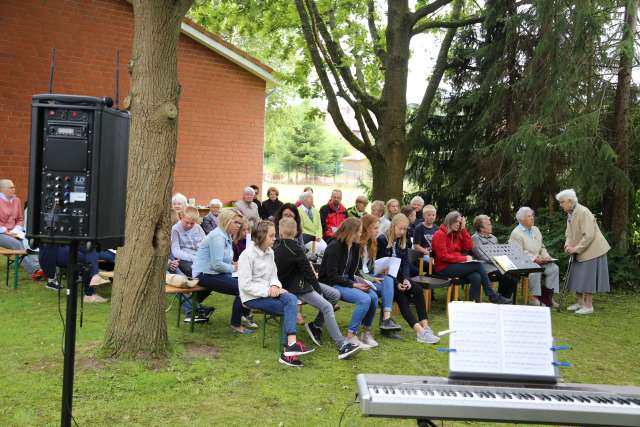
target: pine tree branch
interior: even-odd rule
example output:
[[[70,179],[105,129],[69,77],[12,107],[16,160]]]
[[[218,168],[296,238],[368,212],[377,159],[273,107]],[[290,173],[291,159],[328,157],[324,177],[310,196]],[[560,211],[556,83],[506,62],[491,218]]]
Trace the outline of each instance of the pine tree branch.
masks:
[[[437,0],[433,2],[424,6],[413,13],[413,24],[417,23],[420,19],[426,16],[435,12],[442,7],[452,2],[454,0]]]
[[[456,28],[464,26],[483,22],[485,20],[485,16],[479,16],[475,17],[471,17],[460,20],[444,21],[436,21],[426,22],[421,24],[414,27],[411,32],[411,36],[418,34],[430,29],[439,28]]]
[[[385,50],[381,47],[379,34],[375,22],[375,0],[368,0],[368,13],[367,17],[368,21],[368,26],[373,45],[374,45],[374,50],[382,66],[384,66],[386,59],[386,54]]]
[[[407,141],[412,148],[417,144],[431,112],[433,102],[442,78],[448,64],[448,55],[450,47],[457,31],[457,27],[453,27],[448,29],[442,42],[434,68],[420,105],[415,114],[415,118],[411,128],[407,136]],[[455,0],[452,13],[453,20],[459,19],[462,7],[463,0]]]
[[[355,81],[347,63],[346,56],[339,44],[334,41],[313,0],[305,0],[308,9],[311,15],[311,19],[315,22],[322,37],[333,62],[337,65],[341,77],[349,91],[353,94],[356,99],[377,115],[379,111],[378,104],[378,100],[366,93],[365,88],[360,88]]]
[[[296,9],[300,18],[302,32],[313,63],[328,101],[327,110],[331,116],[337,129],[346,140],[355,148],[364,154],[374,155],[375,151],[374,147],[365,143],[354,134],[345,121],[340,110],[337,98],[324,66],[324,62],[314,38],[313,31],[311,25],[311,17],[307,10],[303,0],[295,0]]]

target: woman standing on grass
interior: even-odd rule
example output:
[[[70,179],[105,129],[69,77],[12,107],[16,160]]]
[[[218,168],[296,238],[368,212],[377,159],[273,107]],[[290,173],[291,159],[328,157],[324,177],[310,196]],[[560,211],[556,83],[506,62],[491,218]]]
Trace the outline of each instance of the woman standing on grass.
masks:
[[[378,302],[377,293],[366,284],[356,281],[355,274],[360,267],[359,244],[362,228],[361,221],[356,218],[347,218],[339,227],[334,238],[325,251],[319,273],[319,282],[332,286],[340,292],[342,300],[356,305],[349,324],[347,339],[353,344],[360,346],[363,350],[367,350],[378,345],[371,332],[371,326],[373,322]],[[364,330],[360,338],[357,337],[358,329],[362,323]]]
[[[593,293],[609,292],[610,288],[607,256],[610,246],[601,232],[594,216],[587,207],[579,204],[575,191],[571,188],[560,192],[556,196],[561,208],[568,214],[565,236],[565,252],[574,257],[569,278],[568,288],[577,294],[577,302],[567,308],[579,315],[593,314],[594,310],[592,302]]]

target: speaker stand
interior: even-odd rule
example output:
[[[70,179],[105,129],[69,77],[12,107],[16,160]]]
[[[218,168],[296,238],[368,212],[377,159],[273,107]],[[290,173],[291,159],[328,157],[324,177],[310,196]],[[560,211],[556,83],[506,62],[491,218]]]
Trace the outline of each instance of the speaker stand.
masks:
[[[64,357],[63,384],[62,394],[61,427],[70,427],[72,418],[73,383],[74,379],[74,367],[76,335],[77,307],[78,296],[77,293],[78,267],[77,263],[78,241],[72,240],[69,246],[69,262],[67,268],[67,300],[65,330]]]

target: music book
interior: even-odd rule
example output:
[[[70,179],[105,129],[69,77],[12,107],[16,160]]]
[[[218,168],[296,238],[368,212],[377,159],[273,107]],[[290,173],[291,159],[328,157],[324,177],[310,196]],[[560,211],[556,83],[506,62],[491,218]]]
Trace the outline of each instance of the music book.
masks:
[[[494,263],[498,268],[501,272],[503,274],[509,271],[518,269],[517,265],[507,256],[505,255],[493,256]]]
[[[449,378],[485,379],[517,381],[557,382],[559,372],[555,362],[555,353],[552,349],[553,343],[550,311],[548,307],[451,302],[448,306],[450,335],[449,342]]]
[[[380,274],[386,270],[387,270],[387,274],[395,278],[397,276],[401,263],[401,259],[396,257],[384,257],[376,260],[374,267],[374,274]]]

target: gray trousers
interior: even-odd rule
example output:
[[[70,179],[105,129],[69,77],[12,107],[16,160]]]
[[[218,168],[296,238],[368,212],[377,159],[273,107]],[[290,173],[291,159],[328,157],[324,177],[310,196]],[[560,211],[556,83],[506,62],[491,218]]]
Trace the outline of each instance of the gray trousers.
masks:
[[[0,246],[7,249],[18,250],[24,250],[25,248],[22,241],[2,233],[0,236]],[[34,273],[40,269],[38,259],[36,255],[30,255],[24,257],[21,263],[25,270],[30,274]]]
[[[542,275],[545,275],[545,288],[554,290],[554,293],[559,293],[559,267],[554,263],[548,263],[542,265],[544,272],[529,274],[528,280],[529,288],[529,294],[537,297],[541,296],[541,289]]]
[[[339,347],[344,342],[345,338],[341,333],[335,317],[333,306],[336,302],[331,302],[324,297],[325,286],[333,291],[336,289],[321,284],[323,295],[321,295],[315,291],[296,296],[300,299],[300,300],[319,310],[318,317],[314,322],[315,325],[321,327],[325,321],[327,329],[331,337]],[[331,292],[326,293],[330,298],[335,295]],[[339,300],[339,293],[337,290],[338,298]],[[317,322],[320,318],[321,323]]]

